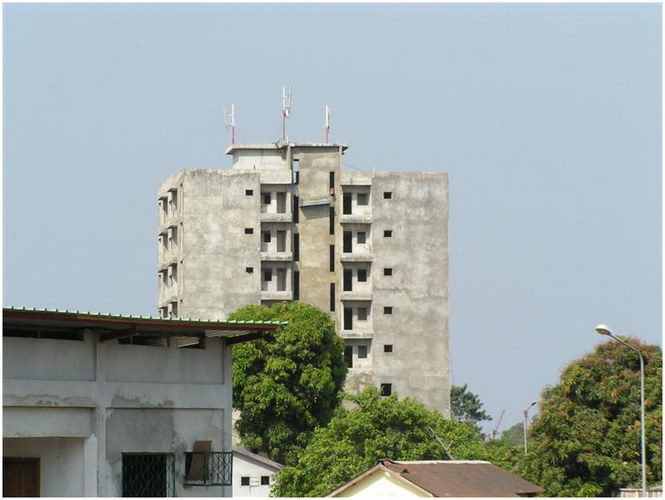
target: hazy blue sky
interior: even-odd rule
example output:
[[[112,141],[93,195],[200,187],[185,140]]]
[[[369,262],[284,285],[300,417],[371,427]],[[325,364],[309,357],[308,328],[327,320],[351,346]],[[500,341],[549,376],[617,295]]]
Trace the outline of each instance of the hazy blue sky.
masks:
[[[345,166],[358,169],[447,171],[450,184],[450,343],[454,384],[468,383],[495,419],[506,409],[500,431],[521,420],[521,412],[547,384],[555,384],[562,368],[603,340],[592,331],[597,322],[661,345],[662,274],[661,219],[661,6],[657,4],[491,4],[355,5],[4,4],[3,75],[3,305],[157,315],[157,187],[166,176],[185,168],[229,168],[231,159],[223,154],[230,140],[223,123],[223,106],[235,103],[239,142],[273,142],[280,138],[281,86],[293,85],[292,118],[287,125],[291,142],[321,141],[325,104],[331,105],[332,141],[348,143]]]

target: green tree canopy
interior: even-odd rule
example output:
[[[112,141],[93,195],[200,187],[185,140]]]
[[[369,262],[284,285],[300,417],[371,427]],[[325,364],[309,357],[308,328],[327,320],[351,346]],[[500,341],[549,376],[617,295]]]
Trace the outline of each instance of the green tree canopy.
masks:
[[[275,496],[324,496],[373,465],[380,459],[409,460],[448,459],[444,446],[455,459],[490,459],[476,426],[445,419],[440,412],[429,410],[423,405],[410,399],[397,400],[396,394],[386,398],[381,398],[376,388],[369,387],[360,396],[350,398],[358,405],[353,411],[338,407],[334,417],[326,427],[317,429],[312,440],[296,465],[282,469],[277,477],[277,484],[274,490]]]
[[[639,358],[635,352],[615,341],[611,340],[597,346],[593,352],[567,366],[563,372],[559,385],[544,389],[539,412],[530,428],[531,437],[528,457],[519,465],[524,476],[544,487],[548,496],[615,496],[621,487],[639,485],[641,476],[640,427],[640,381]],[[622,339],[639,349],[645,360],[645,411],[647,458],[647,483],[662,482],[662,352],[660,347],[643,343],[634,338]]]
[[[267,452],[272,459],[287,464],[293,462],[308,442],[315,427],[324,425],[332,418],[335,408],[340,404],[347,368],[343,358],[344,346],[343,340],[335,334],[334,324],[328,314],[310,305],[298,302],[276,304],[271,307],[261,306],[249,306],[239,309],[228,317],[232,320],[274,321],[288,321],[288,325],[266,335],[263,340],[235,345],[233,351],[233,406],[242,412],[236,427],[245,445],[253,449]]]
[[[467,383],[462,386],[451,386],[450,394],[451,406],[451,416],[455,419],[462,422],[467,422],[476,425],[481,421],[488,421],[493,419],[482,409],[483,405],[478,396],[467,389]]]
[[[522,447],[524,442],[524,426],[523,422],[518,422],[509,428],[503,431],[501,435],[500,440],[504,441],[511,446]]]

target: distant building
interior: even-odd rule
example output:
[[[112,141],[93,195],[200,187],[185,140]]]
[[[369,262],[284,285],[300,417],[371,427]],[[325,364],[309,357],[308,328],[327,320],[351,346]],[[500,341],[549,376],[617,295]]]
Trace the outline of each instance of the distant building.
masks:
[[[134,496],[231,496],[231,416],[232,398],[231,375],[231,345],[260,337],[265,331],[277,329],[277,324],[180,320],[73,312],[3,308],[3,496],[95,497]]]
[[[329,311],[346,343],[346,358],[349,368],[346,390],[356,394],[372,383],[386,395],[396,392],[402,397],[410,396],[449,416],[448,285],[448,179],[445,173],[342,171],[342,157],[347,147],[341,144],[276,144],[232,145],[226,152],[233,156],[233,167],[227,170],[193,169],[171,175],[159,188],[159,223],[158,294],[160,316],[222,318],[244,305],[300,300]]]
[[[272,488],[275,474],[284,466],[263,456],[253,453],[246,449],[233,446],[233,497],[268,497]]]
[[[378,464],[334,491],[328,496],[339,497],[402,498],[407,497],[529,497],[545,492],[542,488],[498,467],[484,461],[401,461],[381,460]]]

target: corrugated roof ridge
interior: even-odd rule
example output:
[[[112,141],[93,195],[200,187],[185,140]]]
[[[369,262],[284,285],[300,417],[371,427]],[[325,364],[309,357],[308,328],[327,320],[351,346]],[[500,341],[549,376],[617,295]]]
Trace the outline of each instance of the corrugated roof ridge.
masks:
[[[180,322],[219,323],[256,325],[262,324],[283,325],[287,325],[288,321],[267,321],[229,320],[196,319],[192,318],[164,318],[156,316],[132,315],[125,315],[118,313],[107,313],[62,309],[34,308],[30,308],[23,306],[3,306],[3,310],[15,311],[42,312],[69,314],[74,314],[90,316],[109,317],[128,319],[144,319],[153,320],[170,321],[175,323]]]
[[[440,463],[449,464],[491,464],[491,462],[483,460],[432,460],[410,461],[403,461],[389,460],[393,463],[398,464],[436,464]]]

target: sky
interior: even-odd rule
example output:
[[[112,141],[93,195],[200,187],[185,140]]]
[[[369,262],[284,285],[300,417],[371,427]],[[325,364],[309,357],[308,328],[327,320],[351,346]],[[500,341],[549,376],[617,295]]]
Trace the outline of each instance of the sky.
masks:
[[[3,305],[157,316],[157,187],[167,176],[186,168],[230,168],[231,158],[223,153],[232,140],[224,125],[224,106],[235,105],[238,143],[275,142],[281,137],[282,86],[293,86],[292,115],[287,124],[290,142],[322,142],[325,105],[331,107],[331,141],[349,144],[342,166],[354,170],[447,172],[449,176],[450,353],[453,385],[468,384],[494,420],[484,427],[493,430],[505,409],[499,432],[522,420],[522,412],[549,385],[556,384],[562,369],[604,340],[593,332],[597,323],[607,323],[613,331],[662,345],[662,101],[661,4],[7,4],[3,4],[3,288]]]

